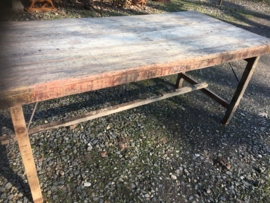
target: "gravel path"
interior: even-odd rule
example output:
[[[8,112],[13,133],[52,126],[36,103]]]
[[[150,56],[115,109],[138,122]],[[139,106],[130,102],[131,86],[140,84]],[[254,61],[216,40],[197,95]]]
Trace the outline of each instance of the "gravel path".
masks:
[[[270,168],[270,84],[269,56],[263,56],[260,61],[249,86],[234,117],[227,127],[220,123],[226,110],[198,91],[151,104],[70,127],[34,134],[30,138],[43,194],[47,202],[97,202],[101,203],[118,202],[270,202]],[[171,90],[176,80],[176,76],[168,76],[62,98],[39,103],[31,127],[81,114],[85,112],[159,94]],[[216,6],[216,1],[174,1],[170,4],[148,3],[147,9],[114,9],[108,11],[107,15],[126,15],[156,12],[166,12],[182,10],[196,10],[235,24],[258,34],[270,37],[268,5],[249,1],[225,1],[222,7]],[[0,202],[31,202],[31,196],[17,143],[0,146]],[[227,63],[217,66],[188,73],[197,80],[207,82],[211,89],[229,101],[238,83]],[[61,7],[58,12],[40,14],[10,13],[8,20],[14,20],[63,18],[96,15],[94,12],[82,9],[78,6],[72,11],[72,4]],[[1,109],[0,114],[0,136],[11,133],[13,129],[8,109]],[[244,69],[246,61],[232,62],[239,78]],[[22,106],[27,120],[29,120],[34,104]]]

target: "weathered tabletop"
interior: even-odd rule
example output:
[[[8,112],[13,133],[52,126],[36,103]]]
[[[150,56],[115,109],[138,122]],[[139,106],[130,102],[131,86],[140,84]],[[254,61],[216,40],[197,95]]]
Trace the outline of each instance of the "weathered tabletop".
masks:
[[[231,61],[258,56],[270,53],[270,40],[266,38],[247,31],[197,12],[192,11],[153,15],[100,18],[53,20],[48,21],[16,22],[1,23],[1,29],[0,74],[0,107],[5,108],[20,104],[30,103],[103,88],[140,80],[188,71]]]
[[[42,203],[43,199],[30,143],[29,134],[85,121],[125,110],[199,89],[227,109],[223,121],[224,125],[229,123],[242,97],[255,69],[259,56],[270,53],[270,40],[231,25],[196,12],[181,12],[177,13],[124,17],[54,20],[50,21],[22,22],[5,23],[0,25],[0,42],[1,46],[0,57],[0,108],[10,108],[10,113],[31,191],[34,203]],[[30,103],[103,88],[166,75],[178,73],[175,92],[167,93],[160,97],[121,104],[70,118],[36,127],[29,130],[27,129],[21,104]],[[184,72],[240,59],[247,59],[247,65],[230,103],[224,100],[207,88],[207,84],[199,84],[187,76]],[[191,83],[194,87],[182,87],[183,80]]]

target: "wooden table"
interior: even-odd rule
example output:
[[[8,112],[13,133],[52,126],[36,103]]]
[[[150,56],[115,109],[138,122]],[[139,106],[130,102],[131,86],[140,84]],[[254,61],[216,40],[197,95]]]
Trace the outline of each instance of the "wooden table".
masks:
[[[193,11],[164,14],[102,18],[53,20],[47,21],[17,22],[4,23],[0,25],[1,29],[0,74],[0,107],[10,109],[15,132],[14,136],[9,135],[2,139],[2,143],[9,138],[17,139],[27,175],[34,202],[43,202],[43,200],[29,139],[29,134],[62,126],[67,126],[139,106],[163,99],[199,89],[228,109],[222,123],[228,124],[233,115],[248,84],[260,56],[270,53],[270,40],[208,16]],[[64,120],[40,126],[27,131],[22,105],[109,87],[172,74],[179,74],[176,83],[176,90],[159,97],[136,101],[107,108]],[[208,89],[206,83],[198,83],[187,76],[185,72],[243,59],[248,63],[230,104]],[[182,87],[183,79],[195,86],[189,87]]]

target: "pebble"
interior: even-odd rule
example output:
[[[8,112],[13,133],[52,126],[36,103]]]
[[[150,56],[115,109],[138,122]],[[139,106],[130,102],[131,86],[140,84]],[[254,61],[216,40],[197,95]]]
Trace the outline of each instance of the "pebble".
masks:
[[[8,199],[11,200],[13,199],[14,195],[12,194],[8,196]]]
[[[2,193],[4,194],[1,194],[1,199],[5,199],[6,197],[6,193]]]
[[[9,182],[5,185],[5,189],[9,190],[12,186],[13,185]]]
[[[223,196],[221,196],[220,199],[225,202],[226,200],[227,199]]]
[[[58,195],[53,195],[53,200],[56,201],[58,197]]]
[[[130,187],[134,189],[136,187],[132,182],[130,186]]]
[[[171,177],[174,181],[175,180],[178,178],[174,175],[171,175]]]
[[[90,187],[91,185],[91,183],[87,182],[85,182],[84,185],[86,187]]]
[[[91,145],[87,147],[87,151],[91,151],[93,148]]]

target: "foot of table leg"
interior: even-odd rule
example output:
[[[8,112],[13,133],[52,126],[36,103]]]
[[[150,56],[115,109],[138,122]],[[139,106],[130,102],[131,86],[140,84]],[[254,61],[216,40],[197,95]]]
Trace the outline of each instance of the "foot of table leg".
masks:
[[[183,74],[181,73],[178,74],[178,76],[175,87],[177,89],[182,88],[182,87],[184,80],[182,76],[184,76],[182,75],[186,72],[183,72]]]
[[[15,132],[17,138],[20,151],[24,165],[31,191],[34,203],[42,203],[43,201],[42,195],[40,187],[36,169],[33,156],[29,138],[26,126],[23,112],[22,107],[21,105],[18,105],[10,108],[10,112]]]
[[[260,57],[253,57],[255,58],[250,58],[240,81],[229,106],[223,119],[222,123],[227,125],[230,121],[239,104],[242,97],[250,80],[252,76],[258,61]]]

